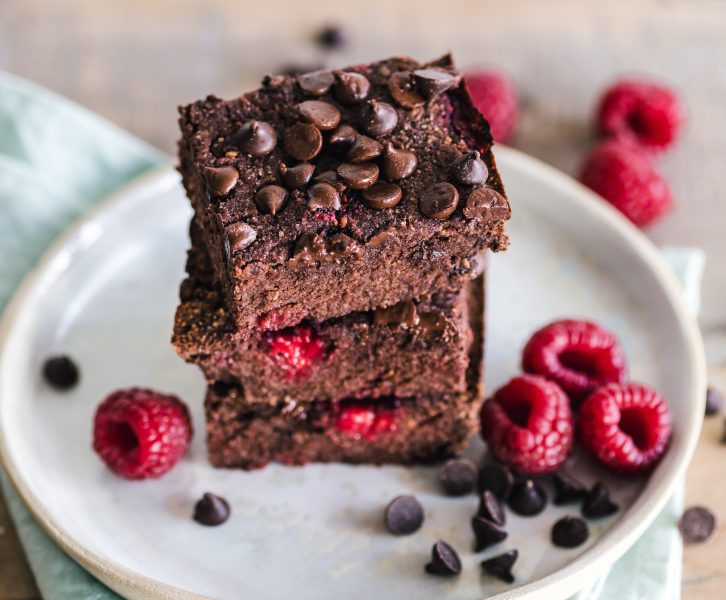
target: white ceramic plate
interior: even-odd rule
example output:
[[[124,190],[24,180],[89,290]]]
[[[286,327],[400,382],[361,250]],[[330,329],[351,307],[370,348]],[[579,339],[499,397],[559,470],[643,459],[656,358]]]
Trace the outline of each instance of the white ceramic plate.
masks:
[[[0,449],[7,470],[26,503],[53,539],[103,581],[127,597],[320,598],[564,598],[578,590],[627,550],[660,511],[689,460],[702,421],[706,372],[699,335],[678,293],[678,285],[652,245],[614,211],[564,175],[517,152],[501,147],[496,155],[514,207],[510,252],[492,258],[489,283],[487,381],[491,390],[516,373],[522,346],[533,329],[555,318],[572,315],[593,318],[619,333],[629,358],[633,377],[658,387],[669,401],[676,425],[670,452],[648,480],[609,481],[623,509],[614,517],[595,523],[589,543],[575,550],[554,549],[548,540],[549,528],[558,517],[577,508],[549,508],[536,518],[509,517],[509,539],[479,556],[472,553],[469,519],[476,506],[475,496],[450,500],[437,491],[434,469],[327,465],[293,468],[274,465],[254,473],[214,470],[205,461],[202,408],[203,382],[196,369],[180,362],[169,345],[178,284],[182,277],[190,213],[176,174],[170,168],[145,178],[110,199],[62,237],[19,290],[3,321],[0,366]],[[177,393],[191,405],[197,434],[188,457],[161,481],[127,482],[110,474],[91,451],[91,422],[95,407],[109,391],[134,384]],[[382,508],[391,497],[414,492],[426,507],[426,522],[420,533],[404,538],[393,538],[381,528]],[[38,375],[44,358],[59,351],[77,358],[82,368],[81,386],[66,395],[51,392]],[[422,573],[434,540],[444,538],[460,550],[465,569],[458,579],[441,580]],[[229,523],[217,528],[200,527],[189,518],[194,501],[207,489],[227,497],[234,511]],[[514,587],[481,576],[478,561],[514,546],[520,550]],[[589,483],[604,475],[577,456],[570,467]],[[480,455],[482,445],[475,441],[470,451]]]

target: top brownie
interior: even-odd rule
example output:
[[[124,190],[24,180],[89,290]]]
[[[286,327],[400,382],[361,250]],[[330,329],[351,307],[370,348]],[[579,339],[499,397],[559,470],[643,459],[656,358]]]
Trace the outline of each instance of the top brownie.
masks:
[[[228,101],[211,96],[180,109],[180,169],[220,285],[240,333],[283,328],[306,318],[319,321],[357,311],[363,311],[442,291],[454,291],[481,272],[481,251],[506,249],[505,222],[512,214],[492,155],[489,125],[474,107],[465,85],[449,55],[424,65],[404,56],[338,71],[319,71],[302,75],[266,77],[260,89]]]

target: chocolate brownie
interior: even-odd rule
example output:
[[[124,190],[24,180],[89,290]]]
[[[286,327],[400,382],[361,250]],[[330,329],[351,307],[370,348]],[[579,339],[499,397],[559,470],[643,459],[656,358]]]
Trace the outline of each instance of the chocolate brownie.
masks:
[[[489,126],[475,108],[450,56],[425,64],[401,57],[341,70],[265,78],[261,89],[227,101],[211,96],[180,109],[180,172],[203,231],[203,242],[210,252],[216,276],[240,335],[288,327],[306,319],[317,322],[359,311],[366,311],[443,291],[456,291],[479,273],[476,258],[484,249],[501,250],[508,244],[503,225],[511,213],[492,153]]]

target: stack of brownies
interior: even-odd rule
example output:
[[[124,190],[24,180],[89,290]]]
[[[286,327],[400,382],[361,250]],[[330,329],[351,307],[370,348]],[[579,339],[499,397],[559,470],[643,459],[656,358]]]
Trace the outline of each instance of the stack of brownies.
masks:
[[[409,463],[434,460],[461,450],[474,430],[481,395],[485,250],[503,250],[508,242],[503,226],[511,213],[492,155],[489,126],[473,106],[465,86],[449,55],[426,65],[402,57],[341,70],[265,78],[262,88],[227,102],[212,96],[181,109],[180,171],[195,213],[190,228],[192,243],[175,323],[174,346],[182,358],[201,367],[209,384],[205,403],[209,459],[216,467],[257,468],[273,460],[291,464],[324,461]]]

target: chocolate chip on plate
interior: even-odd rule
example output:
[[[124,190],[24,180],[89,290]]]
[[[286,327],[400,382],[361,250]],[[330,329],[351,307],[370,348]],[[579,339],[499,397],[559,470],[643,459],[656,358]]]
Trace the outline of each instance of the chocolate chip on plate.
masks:
[[[338,70],[333,72],[335,78],[335,82],[333,90],[336,98],[340,103],[348,105],[360,103],[367,98],[370,90],[370,82],[365,76],[359,73]]]
[[[321,182],[313,185],[308,189],[308,207],[312,212],[319,209],[328,210],[339,210],[341,206],[339,193],[336,187],[330,183]]]
[[[425,100],[418,91],[414,80],[413,75],[410,71],[400,71],[391,75],[388,84],[389,91],[396,103],[405,108],[413,108],[424,104]]]
[[[205,167],[203,172],[206,185],[211,196],[216,197],[222,197],[227,195],[235,186],[239,179],[239,175],[237,169],[231,166],[223,166],[221,167]]]
[[[347,160],[351,162],[360,162],[367,161],[380,156],[383,149],[383,145],[368,136],[362,135],[355,136],[355,138],[346,155]]]
[[[285,186],[291,190],[304,188],[309,182],[312,177],[315,167],[312,163],[303,162],[289,168],[286,164],[281,163],[278,168],[281,178]]]
[[[419,203],[419,208],[422,214],[428,217],[438,219],[446,219],[455,211],[458,204],[459,196],[457,189],[451,184],[447,182],[441,182],[433,185],[426,189],[423,194]]]
[[[721,411],[723,404],[723,397],[719,390],[712,387],[709,387],[707,391],[706,400],[705,415],[710,416],[718,413]]]
[[[423,508],[418,500],[412,495],[403,495],[395,498],[388,504],[384,512],[384,524],[388,531],[395,535],[408,535],[413,533],[419,529],[423,523],[424,517],[424,513]]]
[[[379,174],[379,170],[378,166],[372,163],[363,162],[365,163],[343,163],[339,165],[336,171],[339,178],[346,184],[354,189],[365,189],[371,186],[377,181]]]
[[[579,517],[575,516],[567,515],[556,522],[553,526],[551,532],[551,541],[556,546],[564,548],[574,548],[579,546],[587,540],[589,535],[589,529],[587,523]]]
[[[51,357],[44,362],[42,370],[43,375],[47,383],[53,388],[59,391],[65,391],[75,387],[79,380],[79,369],[73,360],[69,357],[65,355]]]
[[[510,213],[507,201],[501,194],[491,188],[485,187],[481,187],[471,191],[468,196],[463,211],[464,216],[469,219],[486,221],[504,219],[508,217]]]
[[[482,185],[486,183],[488,176],[488,169],[486,164],[480,157],[479,151],[475,151],[466,153],[452,162],[450,169],[451,175],[460,183],[466,185]]]
[[[502,504],[498,497],[490,490],[484,490],[481,494],[480,501],[477,513],[477,516],[482,517],[500,525],[504,525],[506,521],[506,515]]]
[[[352,145],[358,135],[358,133],[355,128],[347,124],[342,124],[337,127],[330,135],[328,139],[328,143],[333,151],[342,153],[348,150]]]
[[[474,516],[471,521],[472,528],[475,535],[475,540],[474,551],[479,552],[489,547],[506,539],[508,535],[502,525],[480,516]]]
[[[385,135],[394,130],[398,122],[398,114],[395,108],[387,103],[372,99],[367,102],[361,118],[361,127],[364,132],[372,136],[380,136]]]
[[[421,94],[427,98],[432,98],[444,92],[457,86],[461,80],[461,76],[443,69],[433,67],[429,68],[416,70],[413,74],[417,89]]]
[[[283,206],[289,194],[286,189],[277,185],[268,185],[259,189],[255,195],[254,201],[260,212],[265,214],[276,215]]]
[[[449,576],[458,575],[461,571],[462,567],[460,559],[456,551],[446,542],[439,539],[432,548],[432,556],[431,561],[425,567],[425,571],[430,574],[444,576]]]
[[[493,464],[489,464],[480,469],[477,486],[477,489],[481,492],[489,490],[497,496],[501,500],[506,500],[511,492],[514,483],[514,479],[510,470],[504,466]]]
[[[385,178],[391,181],[397,181],[408,177],[414,172],[418,165],[418,160],[415,153],[405,150],[395,149],[391,143],[386,143],[383,150],[382,171]]]
[[[302,91],[310,95],[317,96],[321,96],[327,93],[331,88],[335,82],[335,78],[331,70],[317,70],[297,75],[297,82]]]
[[[555,505],[562,505],[579,501],[586,497],[588,493],[588,489],[584,484],[570,476],[563,473],[556,473],[552,476],[555,489],[555,496],[553,501]]]
[[[330,49],[335,49],[344,46],[347,42],[347,36],[344,29],[337,25],[331,25],[325,27],[318,32],[315,37],[316,42],[322,47]]]
[[[248,247],[256,240],[257,234],[255,230],[246,223],[240,221],[226,227],[227,238],[229,242],[230,253],[234,253],[240,251]]]
[[[319,130],[324,131],[332,130],[336,128],[340,122],[341,116],[339,109],[331,103],[320,100],[308,100],[298,104],[297,109],[301,117],[306,121],[316,126]]]
[[[582,507],[582,513],[585,518],[596,518],[605,517],[613,514],[619,510],[618,505],[611,500],[608,488],[598,481],[588,493]]]
[[[546,492],[539,484],[530,479],[527,479],[514,485],[508,498],[508,504],[513,511],[518,514],[524,516],[533,516],[542,512],[546,506],[547,500]]]
[[[243,151],[253,156],[261,156],[269,154],[275,147],[277,143],[277,134],[274,128],[268,123],[261,121],[251,121],[246,123],[235,133],[230,141]]]
[[[477,476],[477,468],[472,460],[465,458],[452,458],[444,463],[438,472],[438,479],[441,486],[448,495],[453,496],[459,496],[471,493],[474,489]]]
[[[515,548],[506,552],[489,559],[485,560],[480,563],[484,572],[497,578],[507,583],[513,583],[515,579],[512,573],[512,568],[518,557],[518,552]]]
[[[694,544],[705,542],[712,535],[716,528],[716,517],[709,509],[703,506],[694,506],[687,509],[678,521],[678,528],[685,543]]]
[[[394,207],[399,203],[402,197],[402,191],[399,186],[391,183],[383,182],[378,182],[369,188],[364,190],[362,194],[364,200],[367,206],[377,209],[382,209]]]
[[[315,125],[307,123],[296,123],[290,127],[285,131],[284,146],[287,153],[294,158],[299,160],[306,161],[315,157],[321,150],[323,141],[321,132]]]
[[[194,508],[193,519],[201,524],[209,526],[215,526],[224,523],[230,517],[230,507],[225,499],[210,493],[205,493],[201,499],[196,503]]]

